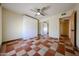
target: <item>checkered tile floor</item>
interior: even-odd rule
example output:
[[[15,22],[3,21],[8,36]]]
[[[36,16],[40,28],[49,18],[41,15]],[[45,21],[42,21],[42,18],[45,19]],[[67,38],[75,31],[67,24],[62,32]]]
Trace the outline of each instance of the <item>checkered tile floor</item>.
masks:
[[[47,38],[42,38],[38,40],[34,39],[27,40],[25,41],[23,40],[15,41],[4,44],[3,45],[1,49],[2,49],[0,55],[5,56],[66,56],[64,55],[69,56],[79,56],[79,52],[73,49],[73,47],[70,40],[66,37],[62,37],[58,40],[59,39]]]

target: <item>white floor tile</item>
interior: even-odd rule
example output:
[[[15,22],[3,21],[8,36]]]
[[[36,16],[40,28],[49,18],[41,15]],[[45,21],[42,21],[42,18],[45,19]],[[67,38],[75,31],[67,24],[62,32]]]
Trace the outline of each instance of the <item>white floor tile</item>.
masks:
[[[31,50],[28,52],[26,53],[30,56],[32,56],[37,52],[35,50]]]
[[[8,52],[6,55],[10,56],[11,55],[16,54],[15,50],[11,50],[13,51]]]
[[[16,53],[17,56],[21,56],[27,53],[26,52],[25,50],[22,50]]]
[[[56,52],[55,56],[64,56],[64,55],[58,52]]]
[[[42,48],[38,51],[39,54],[43,56],[48,50],[48,48],[44,48],[46,47]]]

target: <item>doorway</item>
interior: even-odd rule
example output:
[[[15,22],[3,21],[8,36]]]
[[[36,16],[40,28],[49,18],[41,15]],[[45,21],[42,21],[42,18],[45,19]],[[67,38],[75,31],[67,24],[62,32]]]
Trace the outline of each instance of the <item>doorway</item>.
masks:
[[[72,44],[74,47],[75,49],[76,47],[76,12],[74,12],[70,15],[72,16],[61,18],[59,20],[59,26],[60,30],[59,28],[60,36],[66,36],[70,39]]]
[[[65,36],[69,37],[69,19],[65,18],[60,18],[59,23],[60,21],[60,26],[59,24],[60,30],[60,36]]]
[[[43,38],[47,38],[48,36],[49,31],[48,30],[48,24],[45,20],[44,22],[41,22],[40,27],[40,31],[41,35]]]

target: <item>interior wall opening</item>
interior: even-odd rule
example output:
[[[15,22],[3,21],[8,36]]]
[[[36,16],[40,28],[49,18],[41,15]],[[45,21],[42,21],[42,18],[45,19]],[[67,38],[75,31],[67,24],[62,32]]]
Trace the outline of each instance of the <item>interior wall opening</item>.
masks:
[[[60,22],[60,26],[59,24],[60,30],[60,36],[65,36],[69,37],[69,19],[61,18],[59,22]]]

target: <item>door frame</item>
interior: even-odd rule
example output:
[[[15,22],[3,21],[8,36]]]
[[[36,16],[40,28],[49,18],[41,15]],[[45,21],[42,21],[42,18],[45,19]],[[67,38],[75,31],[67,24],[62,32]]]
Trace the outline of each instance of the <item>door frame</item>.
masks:
[[[47,24],[47,36],[49,36],[49,25],[47,21],[44,21],[43,24]]]
[[[71,17],[69,16],[67,17],[65,17],[59,18],[59,37],[61,37],[60,30],[60,23],[61,19],[69,19]]]
[[[77,48],[77,42],[76,41],[77,37],[76,33],[77,35],[77,12],[76,11],[72,12],[74,13],[74,48]],[[69,17],[65,17],[59,18],[59,36],[61,36],[60,31],[60,19],[65,18],[70,18],[72,16],[67,16]]]

